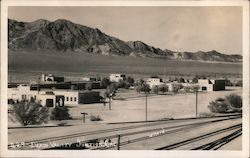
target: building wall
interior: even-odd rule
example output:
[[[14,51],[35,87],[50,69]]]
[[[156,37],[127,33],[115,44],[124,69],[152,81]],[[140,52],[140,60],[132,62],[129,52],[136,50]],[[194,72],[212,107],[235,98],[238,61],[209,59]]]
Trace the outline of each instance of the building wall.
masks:
[[[214,80],[213,90],[216,91],[225,90],[225,84],[226,84],[225,80]]]
[[[49,100],[53,100],[53,106],[52,107],[55,107],[56,105],[56,100],[55,95],[49,95],[43,94],[39,94],[38,99],[40,103],[42,106],[46,106],[50,107],[50,106],[46,104],[47,102],[45,101]]]
[[[205,79],[203,80],[198,80],[198,83],[200,87],[200,91],[214,91],[225,90],[225,80],[211,80]]]
[[[79,93],[78,91],[70,90],[69,91],[63,90],[53,90],[53,91],[56,96],[61,95],[65,97],[64,104],[67,105],[74,105],[78,104],[78,93]]]
[[[86,91],[84,92],[80,92],[79,95],[79,104],[83,104],[96,103],[100,102],[100,92],[92,91]]]
[[[150,78],[145,82],[151,87],[149,88],[153,88],[155,86],[159,86],[165,83],[161,82],[161,79],[159,78]]]
[[[110,74],[110,81],[113,82],[119,82],[119,80],[123,80],[125,77],[125,75],[123,74]]]

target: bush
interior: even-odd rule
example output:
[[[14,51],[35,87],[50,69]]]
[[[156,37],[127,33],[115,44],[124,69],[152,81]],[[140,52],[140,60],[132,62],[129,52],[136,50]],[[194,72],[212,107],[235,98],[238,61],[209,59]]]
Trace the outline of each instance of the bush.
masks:
[[[110,79],[106,77],[105,77],[101,80],[100,85],[102,88],[107,88],[111,83]]]
[[[238,94],[231,94],[227,96],[226,95],[226,99],[231,107],[232,108],[242,108],[242,97],[237,95]]]
[[[229,109],[228,105],[225,99],[223,98],[219,98],[214,101],[210,102],[208,107],[211,112],[218,113],[227,113],[227,112]]]
[[[46,107],[41,107],[43,106],[39,104],[34,102],[25,102],[23,101],[13,105],[13,112],[18,122],[20,122],[23,126],[32,125],[38,124],[45,123],[48,121],[49,113],[49,109]]]
[[[160,86],[159,89],[160,92],[164,93],[168,91],[168,86],[164,84]]]
[[[70,116],[68,107],[64,106],[62,107],[58,106],[56,107],[52,110],[50,118],[52,119],[50,120],[66,120],[71,119],[71,116]]]
[[[173,92],[177,93],[179,90],[183,88],[183,85],[181,84],[175,84],[177,83],[173,84]]]
[[[96,115],[90,115],[90,121],[102,121],[103,120],[99,115],[95,116]]]
[[[152,91],[154,92],[152,93],[158,94],[159,92],[159,87],[157,86],[153,86]]]
[[[149,93],[151,90],[149,85],[145,83],[141,84],[143,85],[138,85],[136,89],[138,93],[139,92],[140,94],[140,92]]]
[[[229,95],[228,95],[224,98],[219,98],[214,101],[210,102],[208,106],[208,107],[211,112],[218,113],[226,113],[241,112],[242,110],[242,97],[235,94],[231,94]]]

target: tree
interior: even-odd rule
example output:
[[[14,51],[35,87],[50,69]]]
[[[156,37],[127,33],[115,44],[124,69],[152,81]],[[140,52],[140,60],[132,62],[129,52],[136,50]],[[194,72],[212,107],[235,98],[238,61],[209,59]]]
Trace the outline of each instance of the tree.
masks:
[[[159,87],[157,86],[153,86],[152,91],[154,92],[152,93],[158,94],[159,92]]]
[[[163,94],[168,91],[168,86],[164,84],[163,84],[159,87],[159,91],[163,93]]]
[[[39,104],[34,102],[25,102],[23,101],[13,105],[13,111],[16,118],[18,122],[20,122],[23,126],[39,124],[43,123],[48,121],[49,113],[49,109],[46,107],[41,107],[43,106]]]
[[[242,108],[242,97],[236,94],[229,94],[231,95],[227,95],[226,98],[227,101],[229,105],[232,109],[237,108]]]
[[[177,93],[179,90],[183,88],[182,84],[174,84],[172,85],[173,87],[173,92]]]
[[[190,86],[185,86],[183,87],[185,92],[187,93],[190,92],[191,88]]]
[[[88,83],[85,85],[85,89],[90,91],[91,89],[92,91],[92,83]]]
[[[52,110],[50,118],[52,119],[50,120],[66,120],[71,119],[71,116],[70,116],[68,107],[64,106],[60,107],[58,106],[56,107]]]
[[[142,79],[140,79],[136,82],[136,86],[140,86],[144,84],[146,82]]]
[[[104,98],[108,98],[109,100],[109,110],[111,110],[111,98],[113,98],[114,97],[116,92],[116,88],[114,84],[112,84],[108,86],[103,95]]]
[[[142,92],[147,93],[151,91],[150,86],[148,84],[144,83],[142,85],[138,85],[136,90],[139,92]]]
[[[200,86],[198,85],[194,85],[190,87],[190,91],[191,90],[194,92],[198,92],[200,88]]]
[[[106,77],[105,77],[101,80],[100,84],[102,88],[107,88],[111,83],[110,79]]]
[[[134,86],[134,82],[135,82],[133,78],[129,76],[126,80],[127,80],[130,86]]]

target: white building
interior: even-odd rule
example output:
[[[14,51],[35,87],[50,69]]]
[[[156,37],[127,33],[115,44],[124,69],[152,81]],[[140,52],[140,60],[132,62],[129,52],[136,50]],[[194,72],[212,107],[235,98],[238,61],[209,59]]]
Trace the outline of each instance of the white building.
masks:
[[[19,101],[26,100],[28,101],[32,99],[38,102],[42,105],[44,106],[51,107],[69,105],[74,105],[92,103],[99,102],[100,100],[100,93],[95,91],[83,91],[71,90],[51,89],[43,89],[39,91],[35,90],[30,90],[30,86],[28,85],[20,85],[16,87],[18,88],[8,88],[8,100],[12,100],[15,102]]]
[[[164,84],[164,83],[161,78],[153,77],[148,79],[147,78],[146,84],[147,84],[151,87],[149,88],[153,88],[155,86],[159,86]]]
[[[119,82],[119,80],[123,80],[125,78],[125,74],[110,74],[110,78],[109,76],[111,82]]]
[[[64,82],[64,77],[58,77],[51,74],[45,75],[47,74],[42,74],[42,76],[41,81],[47,83],[51,83]]]
[[[200,87],[200,91],[214,91],[225,90],[225,80],[223,79],[220,80],[216,79],[217,80],[213,79],[209,80],[210,79],[200,79],[198,80],[198,84]]]

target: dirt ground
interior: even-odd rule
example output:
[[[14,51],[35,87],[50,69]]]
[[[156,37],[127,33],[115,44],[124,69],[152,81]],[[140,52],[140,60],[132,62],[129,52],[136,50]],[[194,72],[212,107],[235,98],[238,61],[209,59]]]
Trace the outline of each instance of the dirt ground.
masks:
[[[85,121],[89,121],[88,119],[90,115],[99,115],[103,120],[103,122],[113,122],[134,121],[138,121],[145,120],[145,101],[146,101],[145,97],[131,97],[121,100],[113,100],[111,103],[112,110],[109,110],[109,104],[107,103],[105,107],[102,103],[93,104],[89,104],[77,105],[70,108],[70,114],[75,118],[81,118],[81,112],[85,112],[88,113],[87,120]],[[166,95],[149,96],[147,100],[148,114],[148,120],[157,120],[165,118],[176,118],[195,117],[195,94],[191,93],[184,93],[186,94]],[[229,94],[234,93],[239,94],[237,95],[242,95],[242,88],[236,87],[227,87],[227,91],[203,92],[198,93],[198,114],[207,113],[211,113],[207,107],[209,103],[219,97],[223,97]]]

